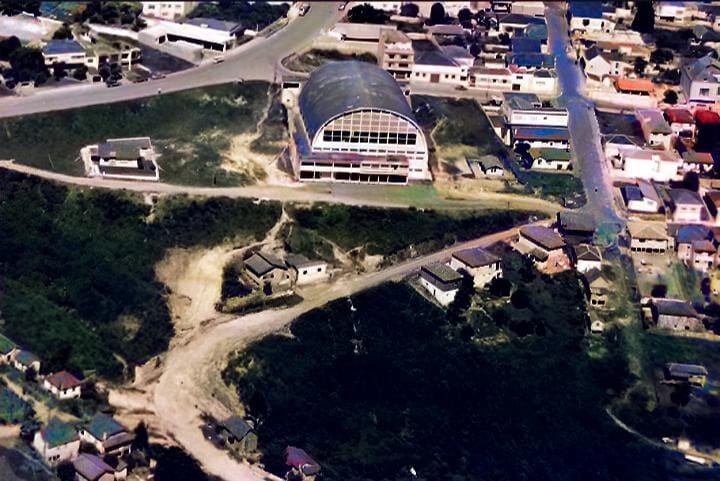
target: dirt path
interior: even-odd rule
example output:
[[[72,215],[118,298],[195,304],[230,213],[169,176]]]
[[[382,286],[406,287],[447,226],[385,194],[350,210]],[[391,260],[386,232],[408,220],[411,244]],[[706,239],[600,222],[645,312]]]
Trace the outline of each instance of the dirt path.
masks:
[[[215,447],[204,438],[200,430],[202,413],[208,413],[220,418],[243,411],[235,392],[223,383],[221,373],[231,356],[249,343],[286,326],[301,314],[339,298],[345,297],[390,280],[399,279],[411,272],[418,270],[425,263],[446,260],[454,250],[478,246],[486,246],[518,234],[515,228],[456,245],[433,254],[408,261],[378,272],[357,276],[344,277],[322,289],[311,289],[302,304],[287,309],[264,311],[230,319],[215,318],[199,329],[188,331],[173,341],[160,367],[153,363],[139,370],[142,374],[132,387],[111,393],[110,402],[131,414],[133,409],[147,412],[146,418],[150,420],[151,432],[165,439],[181,445],[200,461],[206,471],[229,481],[262,481],[268,474],[245,463],[240,463]]]

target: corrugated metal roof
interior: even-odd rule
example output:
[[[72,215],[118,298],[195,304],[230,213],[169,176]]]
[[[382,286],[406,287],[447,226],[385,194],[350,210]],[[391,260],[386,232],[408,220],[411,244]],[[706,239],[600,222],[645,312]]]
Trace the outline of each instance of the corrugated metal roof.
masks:
[[[329,62],[314,71],[300,94],[299,105],[308,135],[311,140],[325,123],[344,113],[360,109],[375,109],[388,111],[397,114],[415,122],[411,109],[395,79],[380,67],[366,62],[353,61]]]
[[[49,55],[60,54],[81,53],[85,53],[85,48],[76,41],[71,39],[55,39],[48,42],[43,48],[43,54]]]

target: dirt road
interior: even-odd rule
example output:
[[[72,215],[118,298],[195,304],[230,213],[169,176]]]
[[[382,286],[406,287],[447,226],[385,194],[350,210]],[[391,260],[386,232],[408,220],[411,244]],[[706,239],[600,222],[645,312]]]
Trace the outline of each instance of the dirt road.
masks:
[[[175,339],[158,370],[157,376],[142,376],[132,388],[112,392],[110,401],[122,409],[142,405],[154,412],[152,430],[181,445],[201,462],[205,470],[228,481],[263,481],[268,474],[254,467],[238,462],[216,448],[203,437],[200,429],[202,412],[221,418],[242,411],[237,395],[223,383],[221,373],[231,356],[250,342],[283,328],[300,315],[333,300],[351,295],[390,280],[399,279],[427,263],[446,260],[454,250],[478,246],[486,246],[517,235],[517,227],[453,246],[433,254],[408,261],[378,272],[342,279],[322,290],[317,289],[299,305],[283,310],[268,310],[228,320],[217,318],[202,329],[196,329]]]
[[[492,208],[503,209],[518,209],[540,211],[553,215],[563,209],[560,205],[541,199],[529,196],[490,192],[479,194],[472,199],[462,200],[428,198],[423,201],[403,200],[389,200],[374,190],[352,189],[357,186],[345,184],[328,187],[298,183],[290,185],[258,185],[235,187],[199,187],[140,181],[129,181],[71,176],[15,163],[7,160],[0,160],[0,167],[10,170],[65,184],[94,188],[102,188],[150,194],[192,195],[206,197],[257,198],[266,198],[286,202],[310,203],[315,202],[337,203],[349,205],[379,207],[408,207],[412,205],[416,207],[476,210]],[[399,189],[395,185],[391,189]]]

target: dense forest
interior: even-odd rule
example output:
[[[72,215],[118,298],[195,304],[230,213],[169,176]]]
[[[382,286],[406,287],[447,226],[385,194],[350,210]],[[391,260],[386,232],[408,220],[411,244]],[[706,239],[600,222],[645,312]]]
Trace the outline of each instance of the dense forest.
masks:
[[[662,453],[636,443],[629,435],[615,426],[604,411],[604,405],[630,382],[626,360],[616,335],[609,333],[603,356],[587,354],[587,317],[577,276],[573,271],[550,277],[541,275],[522,257],[510,254],[503,264],[513,292],[509,298],[488,299],[486,312],[480,311],[449,323],[447,315],[404,284],[389,283],[353,297],[354,313],[345,298],[301,316],[290,326],[293,336],[275,335],[256,342],[224,371],[225,380],[235,385],[251,414],[260,419],[259,444],[268,470],[284,474],[283,449],[288,445],[301,446],[322,465],[321,478],[332,480],[408,480],[413,467],[419,480],[486,480],[507,481],[648,480],[669,479],[670,465]]]
[[[166,248],[216,244],[226,239],[241,237],[262,238],[280,216],[280,205],[276,203],[253,204],[250,200],[211,199],[204,201],[195,201],[180,197],[159,201],[154,222],[147,222],[151,207],[129,196],[106,191],[69,189],[44,181],[0,170],[0,308],[4,323],[2,331],[17,342],[38,354],[43,360],[43,370],[71,369],[79,372],[93,370],[108,378],[121,375],[121,364],[113,354],[119,354],[130,364],[140,363],[165,349],[172,333],[172,326],[164,297],[164,286],[155,279],[154,266],[163,256]]]

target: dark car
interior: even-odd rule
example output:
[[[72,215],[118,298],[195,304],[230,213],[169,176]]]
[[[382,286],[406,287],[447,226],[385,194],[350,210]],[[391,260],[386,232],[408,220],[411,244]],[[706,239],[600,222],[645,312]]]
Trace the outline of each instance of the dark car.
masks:
[[[110,88],[111,87],[115,87],[120,86],[120,82],[116,80],[106,81],[106,86]]]

